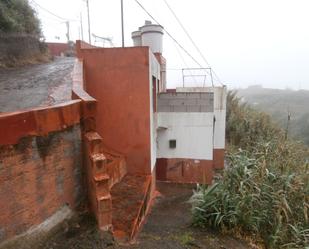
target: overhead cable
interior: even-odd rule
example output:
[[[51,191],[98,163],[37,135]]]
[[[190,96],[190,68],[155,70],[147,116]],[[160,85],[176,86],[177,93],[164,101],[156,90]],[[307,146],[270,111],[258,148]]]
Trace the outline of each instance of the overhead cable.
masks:
[[[185,60],[181,54],[181,53],[177,47],[175,43],[173,43],[177,52],[182,60],[186,68],[189,68]],[[190,75],[191,75],[195,82],[196,83],[197,83],[195,78],[192,73],[190,69],[189,71]]]
[[[168,36],[183,50],[199,67],[202,67],[202,65],[182,46],[168,31],[153,17],[145,8],[138,0],[134,0],[144,11],[155,23],[163,27],[163,28]]]
[[[54,13],[43,7],[35,1],[33,0],[30,1],[33,3],[38,7],[44,11],[50,14],[50,15],[54,15],[53,16],[58,18],[59,19],[66,21],[78,21],[73,19],[64,18]]]
[[[174,17],[177,21],[179,25],[180,25],[184,32],[187,36],[197,51],[200,55],[201,57],[208,66],[211,67],[209,63],[201,51],[192,38],[180,20],[177,16],[176,14],[171,7],[167,2],[166,0],[163,0],[170,11],[173,15]],[[219,82],[221,84],[222,84],[219,78],[216,73],[212,70],[213,73]]]

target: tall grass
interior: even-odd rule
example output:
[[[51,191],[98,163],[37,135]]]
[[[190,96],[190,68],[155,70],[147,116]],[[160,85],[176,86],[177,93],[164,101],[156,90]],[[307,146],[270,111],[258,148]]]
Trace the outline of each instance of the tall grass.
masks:
[[[245,105],[240,103],[239,99],[235,97],[235,93],[228,93],[227,130],[228,149],[227,153],[228,167],[225,171],[222,180],[209,187],[201,185],[192,197],[194,224],[200,226],[209,226],[219,230],[240,233],[258,241],[262,241],[267,248],[309,248],[309,152],[307,147],[297,142],[285,139],[284,132],[275,125],[267,115],[256,111]]]

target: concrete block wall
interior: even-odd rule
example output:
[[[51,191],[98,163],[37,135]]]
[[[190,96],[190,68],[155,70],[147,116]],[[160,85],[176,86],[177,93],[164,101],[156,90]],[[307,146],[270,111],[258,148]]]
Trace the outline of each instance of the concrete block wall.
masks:
[[[194,92],[190,93],[189,92],[185,93],[180,93],[174,92],[176,93],[162,93],[158,94],[158,98],[157,107],[158,112],[214,112],[214,97],[213,93],[209,92],[197,93]]]

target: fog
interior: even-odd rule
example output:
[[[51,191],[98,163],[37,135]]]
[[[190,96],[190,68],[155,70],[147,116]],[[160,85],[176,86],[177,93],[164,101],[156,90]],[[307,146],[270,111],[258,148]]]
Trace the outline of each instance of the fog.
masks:
[[[308,13],[309,5],[308,0],[197,0],[188,1],[167,0],[204,55],[214,71],[219,77],[221,82],[231,88],[245,87],[259,84],[269,88],[309,89],[309,17]],[[59,18],[71,19],[70,24],[70,37],[72,41],[81,38],[80,19],[80,13],[82,13],[83,23],[83,34],[84,40],[88,41],[86,3],[82,0],[35,0],[35,2],[30,0],[31,5],[35,8],[42,23],[43,33],[47,41],[55,41],[62,42],[66,41],[66,27],[65,20]],[[91,24],[91,33],[105,37],[112,37],[115,46],[121,46],[120,0],[89,0]],[[208,67],[185,34],[165,4],[163,0],[140,0],[146,9],[182,44],[204,67]],[[188,56],[165,34],[163,54],[167,60],[168,88],[182,85],[182,74],[180,69],[188,67],[197,67],[196,63]],[[142,26],[145,20],[151,20],[149,16],[140,8],[134,0],[124,0],[125,40],[125,46],[132,46],[131,32]],[[50,14],[47,10],[59,16],[57,17]],[[214,84],[220,84],[216,79]]]

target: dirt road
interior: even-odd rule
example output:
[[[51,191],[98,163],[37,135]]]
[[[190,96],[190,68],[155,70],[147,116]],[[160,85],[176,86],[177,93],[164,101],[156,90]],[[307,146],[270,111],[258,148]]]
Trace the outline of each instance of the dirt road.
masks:
[[[32,65],[19,68],[9,69],[0,69],[0,112],[8,112],[32,108],[33,107],[52,105],[70,100],[71,94],[71,86],[72,84],[71,73],[73,69],[74,58],[65,57],[63,58],[57,58],[52,62],[36,65]]]

